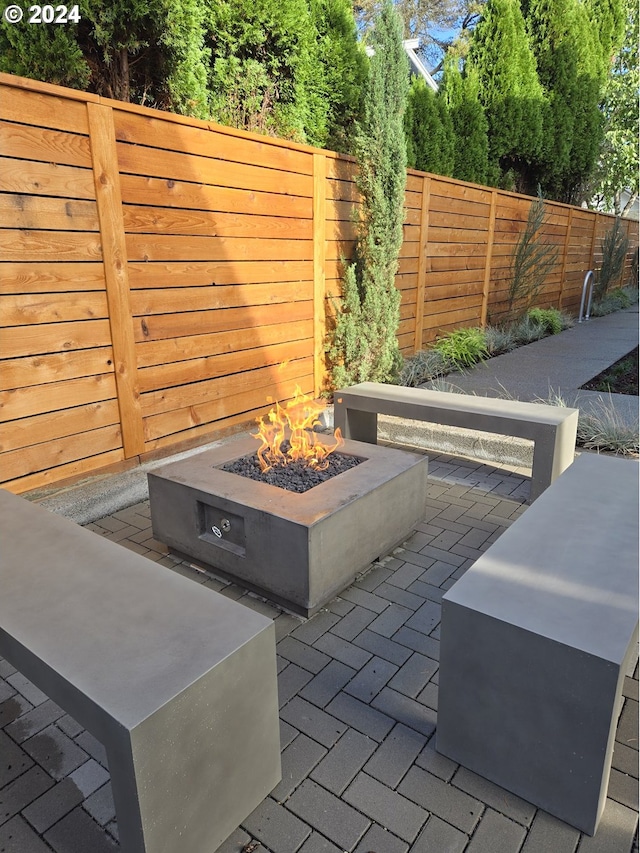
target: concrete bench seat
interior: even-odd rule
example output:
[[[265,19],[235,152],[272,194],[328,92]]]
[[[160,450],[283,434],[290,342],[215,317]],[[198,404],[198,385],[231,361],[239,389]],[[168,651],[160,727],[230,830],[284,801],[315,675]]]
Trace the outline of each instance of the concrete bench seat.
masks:
[[[632,673],[638,651],[638,462],[583,453],[531,507],[468,569],[443,597],[436,748],[439,752],[586,833],[594,835],[604,807],[625,673]]]
[[[96,737],[106,747],[122,853],[212,853],[281,780],[274,626],[272,620],[21,498],[0,489],[0,654]]]
[[[578,410],[541,404],[491,398],[366,382],[335,392],[334,423],[340,428],[344,437],[377,444],[377,415],[381,414],[512,436],[532,440],[534,447],[530,500],[534,500],[573,462],[578,420]]]

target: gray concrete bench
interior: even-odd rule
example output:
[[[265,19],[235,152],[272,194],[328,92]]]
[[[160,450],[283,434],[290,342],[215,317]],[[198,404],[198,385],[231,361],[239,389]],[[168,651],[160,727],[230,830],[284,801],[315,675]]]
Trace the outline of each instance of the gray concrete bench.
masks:
[[[274,626],[271,620],[153,562],[18,497],[0,489],[0,654],[91,732],[106,747],[122,853],[212,853],[281,779]]]
[[[632,671],[638,652],[638,462],[583,453],[569,469],[478,559],[444,596],[442,609],[437,744],[438,751],[586,833],[594,835],[604,807],[624,677]]]
[[[377,444],[377,415],[381,414],[512,436],[532,440],[534,447],[530,500],[534,500],[573,462],[579,410],[525,402],[489,398],[366,382],[335,392],[334,423],[340,428],[344,437]]]

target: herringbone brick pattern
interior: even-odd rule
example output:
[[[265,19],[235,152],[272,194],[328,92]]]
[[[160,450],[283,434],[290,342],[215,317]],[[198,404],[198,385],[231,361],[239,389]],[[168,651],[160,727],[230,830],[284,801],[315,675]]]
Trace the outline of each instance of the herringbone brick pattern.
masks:
[[[524,510],[529,481],[519,472],[440,455],[430,460],[430,488],[426,515],[403,546],[375,565],[328,607],[306,622],[167,555],[166,548],[152,538],[148,502],[138,504],[88,526],[94,531],[274,618],[277,629],[283,779],[217,853],[341,853],[464,853],[628,853],[637,849],[638,795],[638,669],[625,682],[625,700],[618,727],[607,806],[598,834],[592,839],[435,752],[433,737],[437,722],[440,601],[444,592]],[[14,853],[101,853],[120,849],[103,746],[4,661],[0,660],[0,852]]]

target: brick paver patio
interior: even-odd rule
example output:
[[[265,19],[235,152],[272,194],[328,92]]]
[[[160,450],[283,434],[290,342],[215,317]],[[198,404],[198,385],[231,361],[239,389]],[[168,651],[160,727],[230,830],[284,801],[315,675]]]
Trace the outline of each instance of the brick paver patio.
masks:
[[[96,532],[276,619],[283,777],[272,793],[220,849],[217,853],[341,853],[464,853],[627,853],[637,850],[638,798],[638,667],[625,681],[624,704],[617,731],[607,806],[597,835],[592,839],[434,752],[437,713],[440,601],[444,592],[523,511],[529,483],[522,472],[442,455],[430,458],[430,487],[426,516],[403,547],[376,565],[326,608],[306,622],[172,558],[151,534],[148,501],[135,505],[87,526]],[[98,853],[120,850],[104,750],[97,740],[0,658],[0,853]]]

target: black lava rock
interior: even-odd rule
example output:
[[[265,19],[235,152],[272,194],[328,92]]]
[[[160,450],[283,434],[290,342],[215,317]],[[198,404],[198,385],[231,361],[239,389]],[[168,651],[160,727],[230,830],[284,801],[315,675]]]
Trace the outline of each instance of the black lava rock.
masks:
[[[333,452],[325,460],[328,464],[324,470],[318,470],[300,461],[290,462],[286,465],[274,466],[264,473],[261,470],[257,454],[248,455],[224,464],[220,469],[290,491],[302,493],[360,464],[363,460],[354,456]],[[285,454],[288,447],[288,442],[283,442],[282,449]]]

